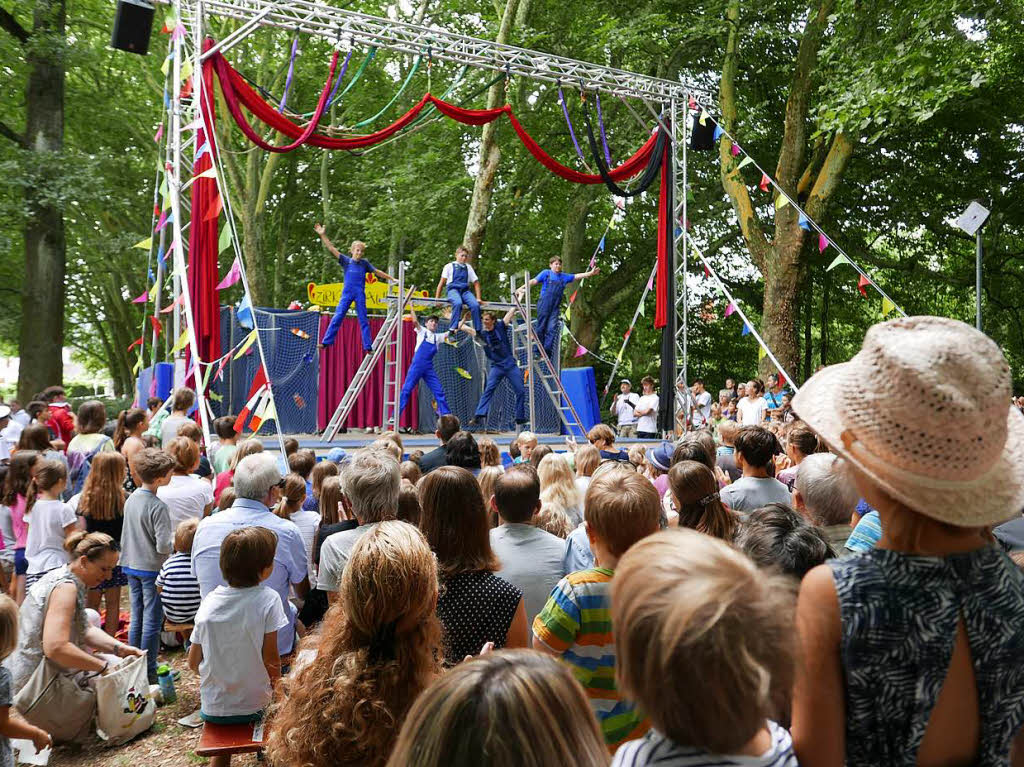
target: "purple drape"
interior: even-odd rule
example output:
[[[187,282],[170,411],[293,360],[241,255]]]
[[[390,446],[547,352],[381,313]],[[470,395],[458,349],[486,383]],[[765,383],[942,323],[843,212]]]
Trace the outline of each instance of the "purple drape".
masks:
[[[318,428],[324,430],[363,358],[358,321],[355,317],[346,317],[341,324],[334,344],[324,349],[320,359],[318,410]],[[361,428],[380,426],[383,403],[384,365],[382,357],[378,362],[371,376],[343,426]],[[416,337],[413,323],[404,320],[402,324],[403,342],[402,366],[403,380],[414,356]],[[399,421],[399,426],[416,428],[418,424],[418,403],[415,394]],[[383,318],[370,317],[371,334],[375,337],[383,322]],[[330,315],[321,315],[320,332],[322,338],[330,319]]]

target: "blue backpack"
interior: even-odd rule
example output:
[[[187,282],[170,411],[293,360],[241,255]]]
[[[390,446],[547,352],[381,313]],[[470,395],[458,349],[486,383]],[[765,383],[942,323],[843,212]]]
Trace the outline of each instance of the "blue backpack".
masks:
[[[68,480],[66,493],[69,498],[83,491],[85,482],[91,470],[91,463],[96,454],[102,450],[110,438],[104,435],[104,439],[92,450],[87,453],[76,451],[69,451],[67,456],[68,460]]]

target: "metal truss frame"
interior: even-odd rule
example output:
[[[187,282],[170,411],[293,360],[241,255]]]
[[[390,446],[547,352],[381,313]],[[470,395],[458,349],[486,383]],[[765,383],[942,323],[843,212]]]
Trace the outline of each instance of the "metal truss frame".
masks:
[[[675,276],[676,359],[672,361],[678,382],[688,382],[688,304],[686,278],[688,269],[687,192],[687,135],[690,99],[714,100],[717,94],[703,86],[682,80],[677,82],[449,32],[439,27],[415,24],[351,11],[310,0],[171,0],[175,9],[188,28],[190,36],[176,35],[172,44],[174,89],[180,87],[180,68],[184,59],[191,59],[195,85],[191,105],[172,92],[168,108],[169,190],[173,219],[175,294],[184,293],[184,319],[191,328],[193,315],[184,274],[188,246],[182,235],[185,200],[181,196],[191,177],[190,162],[183,150],[195,139],[184,135],[183,116],[196,117],[203,111],[203,98],[200,73],[203,60],[202,42],[208,17],[235,19],[242,24],[212,49],[226,51],[263,27],[278,28],[323,38],[340,47],[366,46],[413,55],[428,54],[431,58],[548,83],[565,83],[589,91],[626,99],[639,99],[657,117],[652,101],[662,106],[671,132],[674,194],[672,269]],[[217,178],[233,232],[235,227],[226,188]],[[690,398],[675,398],[678,407],[690,408]],[[242,262],[237,237],[233,237],[236,255]],[[205,422],[204,393],[198,390]],[[258,344],[259,355],[265,360],[262,344]],[[192,355],[198,356],[194,337]]]

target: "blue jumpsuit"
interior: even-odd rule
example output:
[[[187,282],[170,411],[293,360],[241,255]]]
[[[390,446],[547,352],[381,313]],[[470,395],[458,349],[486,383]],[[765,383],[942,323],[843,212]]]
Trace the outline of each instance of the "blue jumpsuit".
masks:
[[[497,320],[492,331],[482,330],[480,336],[484,343],[484,351],[491,364],[485,387],[474,416],[476,418],[486,417],[493,394],[503,378],[507,378],[513,389],[515,397],[515,417],[518,422],[525,422],[525,391],[522,372],[517,365],[511,349],[506,326],[502,320]]]
[[[437,403],[438,414],[443,415],[451,413],[441,382],[433,367],[433,361],[438,349],[437,344],[444,340],[446,333],[432,333],[424,328],[417,327],[417,333],[419,337],[414,356],[403,385],[400,396],[399,417],[405,409],[418,382],[422,379],[430,389]]]
[[[339,254],[339,264],[344,267],[344,287],[336,311],[329,324],[321,341],[324,346],[332,346],[343,319],[354,301],[361,330],[363,350],[368,351],[372,350],[372,339],[366,307],[365,282],[366,275],[374,273],[375,269],[365,258],[356,260],[347,255]]]
[[[452,308],[451,316],[448,331],[456,330],[461,320],[463,305],[469,308],[471,314],[473,327],[479,333],[482,329],[480,306],[474,294],[469,288],[469,265],[452,262],[453,272],[451,281],[447,285],[447,296]]]
[[[546,268],[534,278],[542,286],[540,297],[536,306],[536,333],[538,338],[549,357],[553,358],[559,335],[558,327],[560,308],[566,284],[571,283],[575,278],[575,274],[563,273],[556,273]]]

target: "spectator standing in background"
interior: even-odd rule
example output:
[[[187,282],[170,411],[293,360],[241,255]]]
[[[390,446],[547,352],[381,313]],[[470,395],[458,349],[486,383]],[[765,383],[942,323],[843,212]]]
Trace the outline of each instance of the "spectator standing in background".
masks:
[[[637,426],[637,417],[634,412],[639,402],[639,396],[631,391],[631,383],[629,379],[622,379],[620,383],[620,392],[614,395],[610,408],[611,414],[616,417],[618,437],[631,438],[636,436]]]
[[[635,412],[638,418],[637,425],[637,437],[644,439],[654,439],[658,438],[657,420],[659,407],[659,397],[655,389],[655,380],[649,376],[645,376],[641,382],[643,393],[637,405]]]

